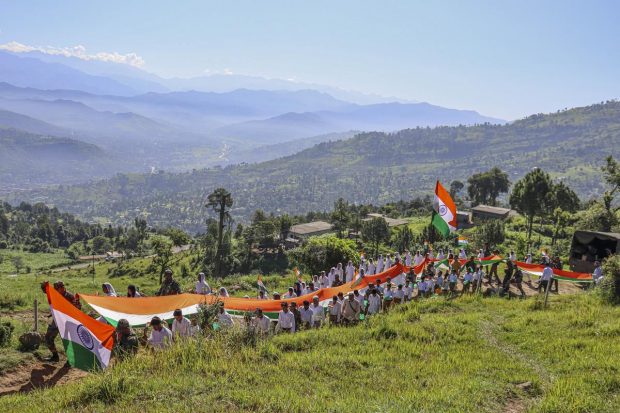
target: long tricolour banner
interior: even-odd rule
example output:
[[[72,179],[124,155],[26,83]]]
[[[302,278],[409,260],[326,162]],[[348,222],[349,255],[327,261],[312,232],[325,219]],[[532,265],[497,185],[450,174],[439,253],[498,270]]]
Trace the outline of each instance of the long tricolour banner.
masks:
[[[337,287],[319,289],[313,293],[289,299],[275,300],[271,299],[265,300],[236,297],[219,297],[212,295],[185,294],[157,297],[143,297],[137,298],[101,296],[81,294],[80,297],[86,301],[91,307],[105,318],[111,324],[115,326],[120,319],[127,319],[132,326],[143,326],[155,316],[168,320],[173,318],[174,309],[181,309],[184,315],[196,314],[201,304],[214,304],[219,301],[223,303],[225,309],[232,315],[242,315],[260,308],[269,318],[276,318],[283,302],[291,303],[295,302],[300,307],[306,300],[311,302],[314,296],[318,296],[321,303],[325,304],[341,292],[345,294],[354,290],[361,290],[367,288],[369,284],[385,283],[389,277],[396,283],[405,278],[402,274],[406,267],[399,264],[381,273],[364,277]]]

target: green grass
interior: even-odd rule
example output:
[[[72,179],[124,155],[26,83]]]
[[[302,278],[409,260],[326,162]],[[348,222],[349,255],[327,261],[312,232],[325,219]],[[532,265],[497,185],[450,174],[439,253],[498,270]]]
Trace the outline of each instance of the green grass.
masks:
[[[500,412],[510,406],[531,412],[616,412],[620,399],[620,307],[603,306],[592,294],[555,297],[549,310],[537,310],[533,300],[482,299],[469,297],[450,302],[438,298],[405,305],[386,315],[377,316],[354,328],[328,328],[264,340],[255,346],[242,344],[242,334],[234,331],[218,335],[215,339],[194,341],[176,346],[165,353],[150,354],[144,350],[134,359],[74,383],[25,395],[8,396],[0,399],[0,409],[7,411],[201,411],[310,412],[343,411]],[[516,385],[525,381],[533,384],[524,391]]]
[[[16,274],[16,269],[12,260],[13,257],[22,257],[23,267],[20,272],[26,272],[26,267],[30,267],[32,271],[39,271],[71,263],[71,261],[62,250],[57,250],[51,253],[34,253],[18,250],[0,249],[0,274]]]

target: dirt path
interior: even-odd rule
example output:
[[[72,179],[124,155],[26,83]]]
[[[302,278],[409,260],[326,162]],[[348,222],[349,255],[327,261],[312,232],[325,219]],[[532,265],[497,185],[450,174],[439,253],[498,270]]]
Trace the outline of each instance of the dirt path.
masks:
[[[7,372],[0,377],[0,396],[18,393],[26,393],[37,389],[44,388],[67,383],[85,377],[88,373],[72,368],[66,364],[66,360],[62,356],[60,362],[54,363],[49,363],[42,361],[37,361],[33,363],[22,365],[11,371]]]

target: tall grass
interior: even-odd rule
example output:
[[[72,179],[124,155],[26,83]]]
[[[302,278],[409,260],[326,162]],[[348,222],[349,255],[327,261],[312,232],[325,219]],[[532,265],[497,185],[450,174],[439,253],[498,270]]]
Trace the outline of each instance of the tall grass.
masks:
[[[543,412],[616,412],[620,398],[620,308],[604,306],[592,295],[558,297],[547,311],[532,311],[527,301],[467,298],[452,302],[433,300],[405,305],[352,328],[327,328],[290,335],[281,335],[263,340],[246,340],[241,331],[229,330],[210,339],[178,343],[165,352],[150,353],[143,350],[137,357],[120,363],[100,374],[94,374],[79,382],[27,395],[17,395],[0,399],[0,408],[6,411],[158,411],[355,412],[385,411],[406,412],[496,412],[515,404],[524,411]]]

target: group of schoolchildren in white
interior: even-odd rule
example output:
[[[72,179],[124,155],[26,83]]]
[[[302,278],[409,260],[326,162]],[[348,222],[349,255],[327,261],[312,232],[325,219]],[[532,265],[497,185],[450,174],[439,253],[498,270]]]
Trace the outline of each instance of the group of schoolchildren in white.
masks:
[[[283,302],[274,328],[275,332],[294,332],[305,329],[318,328],[325,325],[352,325],[368,316],[389,310],[392,306],[417,299],[440,295],[450,298],[459,294],[457,286],[461,283],[460,296],[480,289],[487,274],[479,260],[492,255],[481,248],[477,256],[471,256],[463,266],[459,260],[467,260],[467,253],[461,248],[457,256],[450,249],[446,254],[440,249],[435,257],[432,249],[425,253],[418,251],[413,256],[408,250],[403,254],[380,256],[375,260],[362,257],[360,266],[356,268],[350,260],[345,267],[341,264],[312,277],[312,281],[306,284],[301,278],[283,295],[275,291],[269,298],[265,289],[259,289],[258,299],[287,299],[314,293],[321,288],[337,287],[361,277],[370,276],[383,272],[402,260],[406,266],[412,268],[408,274],[401,274],[393,279],[389,278],[382,284],[379,280],[365,288],[348,292],[347,297],[341,292],[332,298],[326,307],[320,304],[318,296],[314,296],[312,301],[304,301],[302,306]],[[147,341],[153,348],[160,348],[172,341],[173,337],[191,337],[200,330],[195,321],[191,321],[183,316],[181,310],[177,309],[170,329],[160,320],[154,318],[150,324],[153,329]],[[274,323],[257,308],[252,316],[245,316],[245,324],[262,334],[270,334]],[[547,288],[552,275],[553,260],[543,255],[542,263],[546,266],[539,281],[539,287]],[[232,316],[221,305],[217,315],[218,326],[225,328],[234,325]],[[194,290],[199,294],[213,294],[202,272]],[[513,280],[524,297],[521,285],[523,273],[517,268]],[[426,269],[418,276],[412,269],[427,261]],[[603,277],[598,261],[593,279],[597,282]],[[106,282],[102,288],[107,295],[115,294],[112,286]],[[218,290],[218,295],[228,297],[228,291],[223,287]],[[516,254],[510,251],[509,262],[516,262]],[[528,254],[524,262],[532,264],[532,255]],[[492,285],[492,267],[487,282]],[[498,285],[502,284],[497,276]]]

